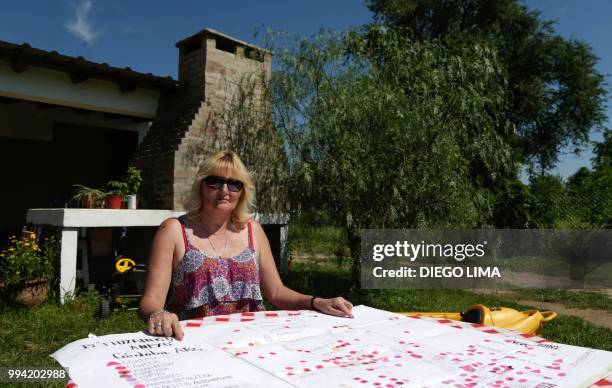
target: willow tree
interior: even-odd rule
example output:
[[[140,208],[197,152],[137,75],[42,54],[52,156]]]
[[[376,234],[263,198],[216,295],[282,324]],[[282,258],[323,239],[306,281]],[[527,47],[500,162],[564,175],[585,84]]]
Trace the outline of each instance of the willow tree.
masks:
[[[511,90],[509,102],[505,111],[506,117],[516,125],[517,130],[510,140],[517,156],[531,167],[531,171],[543,175],[555,166],[562,151],[571,146],[577,151],[588,144],[589,132],[594,129],[601,129],[605,120],[604,110],[607,94],[603,75],[594,68],[598,59],[589,44],[574,38],[566,38],[555,32],[554,22],[541,17],[540,12],[529,9],[518,0],[367,0],[368,7],[375,13],[376,20],[390,28],[396,29],[413,41],[435,41],[441,39],[453,40],[459,44],[477,39],[485,40],[499,52],[499,60],[507,70],[509,86]]]
[[[303,39],[283,50],[275,50],[276,71],[273,75],[272,90],[275,124],[284,137],[292,169],[292,197],[304,208],[325,210],[336,223],[344,227],[349,237],[355,281],[359,270],[360,231],[366,228],[472,227],[486,224],[491,214],[492,196],[482,183],[483,176],[490,180],[514,167],[508,145],[498,131],[500,127],[510,129],[503,116],[508,97],[504,71],[495,52],[485,44],[475,41],[461,45],[450,45],[443,41],[429,42],[411,42],[400,33],[376,27],[370,27],[360,31],[337,35],[323,34],[311,39]]]

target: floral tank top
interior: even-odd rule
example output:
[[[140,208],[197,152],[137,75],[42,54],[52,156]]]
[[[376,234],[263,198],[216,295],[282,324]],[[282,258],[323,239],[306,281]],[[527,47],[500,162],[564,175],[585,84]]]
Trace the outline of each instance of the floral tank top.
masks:
[[[264,307],[259,281],[259,265],[256,253],[254,249],[251,223],[247,223],[248,233],[248,246],[242,252],[235,256],[227,258],[211,255],[201,251],[193,245],[185,232],[184,220],[179,216],[185,247],[185,253],[181,261],[173,271],[168,300],[166,307],[169,311],[176,313],[180,320],[189,319],[213,315],[221,315],[242,312],[263,311]]]

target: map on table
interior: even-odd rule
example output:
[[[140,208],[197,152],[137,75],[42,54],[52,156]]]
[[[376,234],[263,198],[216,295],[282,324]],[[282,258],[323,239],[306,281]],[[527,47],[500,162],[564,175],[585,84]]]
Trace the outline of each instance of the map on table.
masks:
[[[184,340],[151,336],[143,332],[90,337],[70,343],[51,355],[67,370],[74,386],[84,387],[262,387],[297,387],[318,386],[333,387],[586,387],[596,384],[603,387],[612,373],[612,352],[555,343],[533,336],[469,323],[415,316],[404,316],[363,306],[353,308],[354,319],[334,317],[310,311],[284,311],[235,314],[181,322],[185,331]]]

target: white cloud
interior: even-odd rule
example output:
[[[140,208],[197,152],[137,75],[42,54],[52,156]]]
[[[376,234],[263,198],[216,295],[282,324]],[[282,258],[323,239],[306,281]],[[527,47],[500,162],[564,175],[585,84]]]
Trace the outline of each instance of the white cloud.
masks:
[[[76,11],[73,20],[69,20],[65,26],[67,29],[79,39],[90,45],[99,34],[94,30],[92,24],[88,19],[90,11],[93,5],[93,2],[89,0],[82,0],[76,8]]]

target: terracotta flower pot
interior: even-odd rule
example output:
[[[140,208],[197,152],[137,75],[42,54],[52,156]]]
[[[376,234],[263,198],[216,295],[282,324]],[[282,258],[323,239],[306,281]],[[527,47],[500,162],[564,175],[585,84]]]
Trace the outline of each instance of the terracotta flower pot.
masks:
[[[110,209],[121,209],[122,207],[123,200],[121,196],[115,195],[110,196],[106,197],[106,207]]]
[[[6,286],[6,292],[8,293],[10,300],[27,307],[35,306],[41,304],[47,297],[49,286],[48,280],[44,279],[38,279],[36,280],[30,280],[21,284],[9,285]]]
[[[96,208],[98,199],[93,197],[88,197],[82,201],[84,209],[85,208]]]

